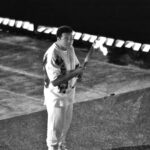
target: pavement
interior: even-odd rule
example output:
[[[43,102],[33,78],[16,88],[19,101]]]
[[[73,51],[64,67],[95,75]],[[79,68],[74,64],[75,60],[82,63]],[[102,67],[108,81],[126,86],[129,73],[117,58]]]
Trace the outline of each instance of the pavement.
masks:
[[[134,65],[121,66],[108,63],[107,57],[103,56],[100,52],[96,51],[91,58],[86,70],[83,75],[83,81],[77,85],[76,102],[74,105],[74,113],[72,123],[67,138],[68,143],[71,150],[122,150],[150,150],[150,122],[149,118],[150,108],[149,102],[150,92],[150,70],[142,69]],[[20,35],[15,35],[8,33],[1,33],[0,36],[0,150],[45,150],[47,149],[45,141],[46,137],[46,133],[47,115],[45,107],[43,104],[43,83],[42,60],[44,53],[51,44],[51,41],[38,39]],[[87,54],[86,49],[76,48],[75,51],[81,63]]]
[[[25,36],[19,35],[14,35],[7,33],[2,33],[0,37],[0,120],[11,118],[17,116],[28,114],[46,109],[43,103],[43,83],[42,62],[42,58],[47,48],[51,45],[51,41],[41,40]],[[77,85],[76,104],[84,101],[90,101],[119,94],[142,89],[150,87],[150,70],[142,69],[131,65],[125,66],[120,66],[108,63],[107,61],[107,57],[103,56],[101,52],[95,52],[91,58],[87,68],[83,76],[83,81]],[[81,63],[86,55],[85,49],[76,48],[76,53]]]

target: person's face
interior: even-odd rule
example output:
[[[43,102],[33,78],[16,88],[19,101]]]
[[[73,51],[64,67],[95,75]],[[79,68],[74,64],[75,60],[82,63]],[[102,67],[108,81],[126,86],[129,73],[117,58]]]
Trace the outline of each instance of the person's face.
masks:
[[[72,46],[73,42],[73,37],[72,33],[63,33],[61,37],[59,38],[58,39],[59,42],[61,46],[66,48]]]

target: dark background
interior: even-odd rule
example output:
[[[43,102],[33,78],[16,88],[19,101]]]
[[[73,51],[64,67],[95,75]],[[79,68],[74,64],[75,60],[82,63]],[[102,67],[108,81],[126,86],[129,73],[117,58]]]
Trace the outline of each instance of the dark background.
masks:
[[[125,40],[133,40],[138,42],[149,43],[150,39],[150,0],[1,0],[0,17],[8,17],[20,20],[27,20],[37,24],[37,25],[58,26],[65,24],[70,25],[74,28],[75,31],[79,31],[99,35],[103,35],[109,37],[117,38],[121,38]]]

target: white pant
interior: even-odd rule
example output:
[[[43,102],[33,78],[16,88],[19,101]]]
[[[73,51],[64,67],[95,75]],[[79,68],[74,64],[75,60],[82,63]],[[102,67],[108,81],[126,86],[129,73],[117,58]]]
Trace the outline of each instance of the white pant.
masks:
[[[63,106],[64,107],[56,106],[52,106],[46,105],[47,109],[48,116],[47,125],[47,140],[46,138],[47,146],[49,147],[53,145],[59,144],[61,143],[65,143],[65,139],[69,128],[72,120],[73,104],[69,104],[71,105]]]

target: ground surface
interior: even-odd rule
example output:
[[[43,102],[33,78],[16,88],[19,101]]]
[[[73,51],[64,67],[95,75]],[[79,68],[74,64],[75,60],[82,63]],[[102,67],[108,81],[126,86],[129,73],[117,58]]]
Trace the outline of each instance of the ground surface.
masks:
[[[71,128],[67,138],[71,150],[94,150],[119,148],[122,150],[130,150],[149,149],[150,133],[149,107],[150,89],[150,70],[140,69],[134,66],[119,66],[107,63],[107,57],[105,57],[99,52],[95,52],[92,57],[86,70],[83,77],[83,82],[78,84],[76,98],[77,102],[74,106],[74,115]],[[50,41],[40,40],[31,37],[7,34],[1,33],[0,38],[0,150],[46,150],[45,140],[46,136],[46,113],[45,108],[43,105],[43,88],[42,65],[42,57],[47,48],[51,45]],[[76,48],[76,53],[80,61],[82,62],[86,54],[86,50]]]

